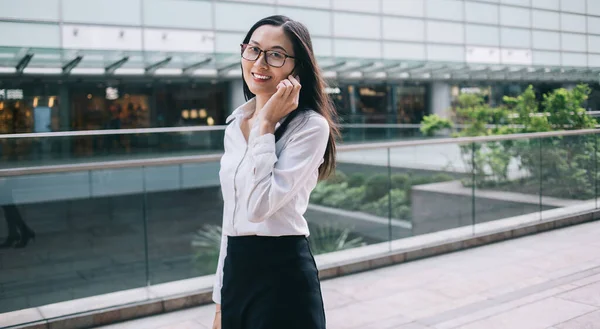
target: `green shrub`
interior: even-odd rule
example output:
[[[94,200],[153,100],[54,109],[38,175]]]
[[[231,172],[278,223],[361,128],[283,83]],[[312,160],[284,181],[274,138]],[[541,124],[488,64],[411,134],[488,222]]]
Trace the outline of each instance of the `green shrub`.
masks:
[[[391,205],[392,217],[395,218],[405,219],[410,213],[410,209],[406,203],[407,201],[405,191],[398,189],[393,189],[391,192]],[[376,201],[367,203],[360,207],[360,210],[374,215],[387,218],[389,214],[390,206],[390,202],[388,194],[387,194],[380,198]]]
[[[360,173],[353,173],[348,179],[348,186],[351,187],[359,187],[364,185],[366,180],[365,175]]]
[[[449,129],[453,127],[453,125],[451,121],[447,119],[439,117],[437,114],[432,114],[427,116],[423,117],[420,130],[424,135],[430,137],[435,135],[439,131],[443,129]]]
[[[411,177],[407,174],[394,174],[391,176],[392,188],[393,189],[405,189],[411,185]]]
[[[329,177],[328,179],[323,182],[326,182],[328,184],[340,184],[346,182],[347,182],[348,178],[347,175],[342,172],[338,170],[336,170],[334,174]]]
[[[389,189],[389,180],[387,175],[381,174],[376,174],[367,179],[365,184],[366,188],[366,192],[365,201],[368,202],[374,201],[379,199],[387,194]]]

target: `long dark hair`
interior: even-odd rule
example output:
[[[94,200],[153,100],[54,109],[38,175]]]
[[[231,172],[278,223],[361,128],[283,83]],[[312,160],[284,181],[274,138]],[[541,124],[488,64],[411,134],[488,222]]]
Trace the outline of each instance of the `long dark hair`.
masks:
[[[319,169],[319,179],[325,179],[335,171],[336,138],[340,136],[339,128],[334,120],[337,116],[335,108],[330,98],[325,91],[326,83],[320,70],[316,62],[313,50],[311,38],[307,28],[301,23],[281,15],[276,15],[262,19],[253,25],[242,42],[248,43],[252,35],[257,28],[264,25],[281,26],[286,34],[293,44],[295,57],[295,74],[299,75],[302,86],[300,94],[298,110],[312,109],[322,115],[327,121],[330,128],[330,132],[323,163]],[[243,78],[243,88],[246,101],[255,96],[250,90]]]

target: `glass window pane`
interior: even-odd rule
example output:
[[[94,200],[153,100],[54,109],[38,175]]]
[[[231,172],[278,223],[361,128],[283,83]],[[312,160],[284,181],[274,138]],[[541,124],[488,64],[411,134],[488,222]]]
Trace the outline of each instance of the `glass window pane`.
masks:
[[[586,52],[586,39],[585,35],[565,33],[561,33],[562,41],[562,49],[570,51],[577,51]]]
[[[593,15],[600,16],[600,1],[592,0],[588,0],[587,3],[587,13]]]
[[[531,31],[526,29],[506,28],[501,28],[501,40],[502,46],[510,47],[525,48],[531,48]]]
[[[389,40],[397,40],[420,41],[424,41],[425,28],[425,24],[423,20],[415,19],[409,19],[385,17],[383,19],[383,38]]]
[[[326,9],[331,8],[330,1],[314,0],[278,0],[277,4],[282,5],[289,5],[306,7],[313,8],[324,8]]]
[[[152,0],[150,1],[145,1],[143,8],[144,10],[144,24],[149,26],[166,27],[191,28],[212,29],[212,5],[210,2],[198,1],[176,0]],[[167,12],[174,12],[178,15],[166,15]]]
[[[463,4],[461,1],[451,0],[426,0],[427,10],[427,17],[440,19],[462,21],[463,19]]]
[[[560,6],[560,0],[532,0],[532,7],[536,8],[540,8],[554,10],[559,10]]]
[[[537,49],[560,50],[560,34],[556,32],[537,31],[533,31],[533,35],[532,39],[534,48]]]
[[[378,1],[351,0],[333,0],[333,8],[338,10],[342,10],[362,12],[379,13],[379,5]]]
[[[587,19],[587,28],[588,28],[587,32],[590,33],[599,34],[600,36],[600,17],[594,17],[588,16]]]
[[[334,13],[334,36],[368,38],[381,39],[380,19],[376,16],[357,14],[339,13]]]
[[[429,42],[448,43],[464,43],[464,24],[454,23],[445,23],[441,22],[427,21],[427,39]]]
[[[562,11],[578,13],[586,13],[586,0],[561,0],[561,9]]]
[[[586,17],[582,15],[568,14],[563,13],[561,16],[561,29],[564,31],[576,32],[585,33],[586,31]]]
[[[529,6],[530,4],[530,0],[501,0],[501,3],[506,4],[516,5],[523,6]]]
[[[532,16],[533,20],[532,24],[533,28],[546,29],[555,30],[559,30],[560,26],[560,18],[558,13],[546,11],[537,10],[533,10]]]
[[[382,0],[383,12],[387,14],[393,14],[405,16],[424,17],[425,10],[424,9],[424,2],[421,0],[405,0],[401,1],[395,0]]]
[[[275,14],[275,8],[271,6],[244,4],[239,4],[215,2],[216,9],[215,16],[215,23],[216,29],[222,30],[241,31],[245,32],[249,30],[252,25],[262,18]]]
[[[91,0],[62,0],[62,19],[67,22],[82,23],[124,24],[125,25],[141,25],[141,0],[132,0],[128,1],[116,0],[105,0],[101,1]]]
[[[474,25],[468,24],[466,27],[466,34],[467,38],[466,43],[473,45],[496,46],[500,45],[499,44],[499,31],[497,27],[493,27],[480,25]]]
[[[12,1],[4,1],[0,2],[0,18],[13,19],[37,20],[52,21],[59,21],[59,0],[20,0],[17,5]]]
[[[501,6],[500,14],[501,16],[501,23],[502,25],[522,27],[530,27],[531,22],[530,17],[530,9]]]
[[[285,9],[285,15],[306,25],[310,32],[311,36],[331,36],[332,33],[331,28],[331,13],[327,11],[320,10],[302,9],[294,8]]]
[[[465,2],[466,20],[472,22],[494,24],[498,24],[498,6],[496,5],[487,4],[471,2]]]

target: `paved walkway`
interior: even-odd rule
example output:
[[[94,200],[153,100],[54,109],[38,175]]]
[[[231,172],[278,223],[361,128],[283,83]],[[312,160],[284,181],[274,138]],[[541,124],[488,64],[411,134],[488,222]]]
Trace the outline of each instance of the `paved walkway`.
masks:
[[[359,328],[364,329],[455,329],[600,329],[600,221],[590,223],[473,249],[330,280],[322,282],[329,329]],[[128,329],[132,328],[161,329],[211,328],[214,306],[211,305],[103,327],[105,329]]]

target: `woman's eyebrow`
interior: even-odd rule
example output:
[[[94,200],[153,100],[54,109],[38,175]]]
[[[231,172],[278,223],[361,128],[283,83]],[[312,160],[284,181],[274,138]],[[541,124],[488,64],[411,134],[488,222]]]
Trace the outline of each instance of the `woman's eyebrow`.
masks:
[[[286,49],[281,46],[276,45],[276,46],[271,47],[270,49],[278,49],[282,50],[287,53],[288,53]],[[250,40],[250,43],[253,43],[259,46],[260,46],[260,43],[254,40]]]

